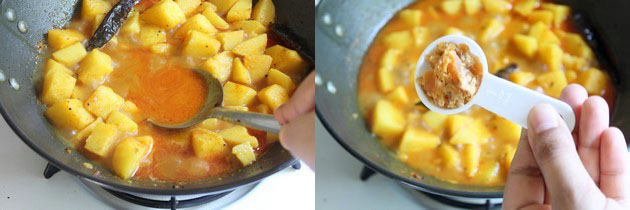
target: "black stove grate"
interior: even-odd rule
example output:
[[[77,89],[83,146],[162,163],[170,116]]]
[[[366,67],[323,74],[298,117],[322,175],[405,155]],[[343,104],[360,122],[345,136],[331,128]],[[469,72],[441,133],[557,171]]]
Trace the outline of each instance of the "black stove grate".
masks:
[[[416,191],[428,197],[433,200],[445,205],[458,208],[471,209],[483,209],[487,210],[496,209],[501,209],[502,205],[500,202],[496,203],[489,199],[486,199],[485,203],[483,204],[474,203],[470,203],[454,199],[444,196],[436,194],[426,192],[418,190]],[[360,174],[360,180],[365,181],[377,173],[373,170],[364,166]]]
[[[176,196],[171,196],[170,200],[167,201],[163,200],[157,200],[149,199],[137,196],[122,192],[115,191],[104,188],[102,188],[109,193],[116,197],[131,203],[139,205],[146,207],[154,208],[169,209],[185,208],[203,205],[221,198],[234,191],[229,191],[217,194],[213,194],[190,199],[182,200],[177,200]]]

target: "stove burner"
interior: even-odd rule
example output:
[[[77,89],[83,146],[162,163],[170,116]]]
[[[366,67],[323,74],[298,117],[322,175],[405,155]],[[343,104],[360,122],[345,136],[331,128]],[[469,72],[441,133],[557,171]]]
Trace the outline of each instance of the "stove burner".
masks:
[[[168,209],[186,208],[190,207],[197,206],[211,202],[223,197],[228,194],[232,192],[232,191],[217,194],[213,194],[185,200],[177,200],[176,196],[171,196],[169,201],[156,200],[144,198],[126,193],[111,190],[103,188],[105,190],[116,197],[131,203],[147,207],[155,208]]]
[[[446,196],[425,192],[421,191],[410,186],[405,184],[400,184],[405,188],[409,189],[413,193],[417,193],[418,196],[423,196],[439,203],[445,205],[458,208],[471,209],[484,209],[488,210],[493,209],[500,209],[502,205],[501,201],[497,202],[493,202],[497,199],[486,199],[485,198],[485,203],[476,203],[472,200],[476,199],[466,199],[471,201],[457,199],[453,197]],[[360,180],[365,181],[377,173],[368,167],[364,166],[360,174]],[[475,201],[480,201],[484,199],[479,199]]]

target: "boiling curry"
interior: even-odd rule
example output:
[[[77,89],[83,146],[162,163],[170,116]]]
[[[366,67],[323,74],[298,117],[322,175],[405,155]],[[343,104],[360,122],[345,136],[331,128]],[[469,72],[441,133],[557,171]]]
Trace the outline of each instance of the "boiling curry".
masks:
[[[87,51],[84,45],[94,33],[106,14],[118,0],[83,0],[81,14],[62,29],[51,29],[47,35],[47,45],[52,55],[44,67],[44,76],[40,99],[48,107],[44,114],[64,138],[82,154],[111,170],[122,179],[131,178],[165,181],[184,181],[201,179],[234,171],[255,161],[277,137],[273,135],[209,118],[191,129],[167,130],[152,126],[145,120],[150,119],[160,122],[176,124],[187,120],[199,111],[208,91],[201,77],[190,70],[195,68],[207,71],[223,83],[224,94],[223,106],[231,109],[269,114],[288,99],[305,73],[306,63],[297,52],[280,45],[265,33],[275,17],[275,9],[272,0],[259,0],[254,6],[251,0],[143,0],[135,6],[118,33],[101,48]]]
[[[557,98],[566,84],[577,83],[585,87],[589,95],[601,95],[613,105],[614,92],[609,77],[599,66],[592,51],[581,36],[572,29],[569,22],[570,8],[566,6],[538,0],[425,0],[414,3],[397,13],[380,31],[364,58],[359,77],[358,97],[360,109],[372,132],[381,139],[382,143],[391,149],[400,160],[424,173],[452,183],[471,185],[498,186],[503,185],[521,134],[521,127],[474,105],[469,111],[455,115],[443,115],[427,110],[419,101],[414,88],[414,69],[420,54],[428,44],[439,37],[450,34],[460,34],[470,37],[480,44],[486,54],[490,72],[515,83]]]

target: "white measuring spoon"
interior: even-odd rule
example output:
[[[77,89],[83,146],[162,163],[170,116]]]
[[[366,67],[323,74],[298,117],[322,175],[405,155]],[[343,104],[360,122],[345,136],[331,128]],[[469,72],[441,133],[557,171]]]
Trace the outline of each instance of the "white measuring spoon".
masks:
[[[467,110],[474,105],[479,105],[487,110],[518,124],[524,128],[527,128],[527,119],[529,111],[536,105],[543,103],[549,104],[556,109],[571,131],[575,128],[575,116],[573,110],[567,103],[521,86],[496,76],[488,72],[488,66],[486,57],[481,47],[473,40],[467,37],[460,35],[449,35],[440,38],[434,41],[425,48],[416,66],[414,80],[416,91],[423,104],[431,110],[443,114],[455,114]],[[418,78],[425,72],[431,69],[430,65],[424,58],[436,48],[437,43],[448,42],[459,44],[466,44],[473,55],[477,56],[483,67],[482,82],[477,92],[469,102],[460,107],[453,109],[442,108],[433,104],[424,93],[418,82]]]

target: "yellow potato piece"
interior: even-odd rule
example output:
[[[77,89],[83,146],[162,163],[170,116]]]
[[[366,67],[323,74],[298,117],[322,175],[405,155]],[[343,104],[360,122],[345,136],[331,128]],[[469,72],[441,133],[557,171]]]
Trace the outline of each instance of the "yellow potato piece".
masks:
[[[247,40],[235,46],[232,50],[233,53],[237,55],[243,56],[254,55],[263,54],[264,51],[267,44],[267,36],[266,34],[262,34]]]
[[[49,30],[48,33],[47,37],[48,45],[52,47],[55,50],[62,49],[78,42],[80,43],[81,42],[85,40],[85,36],[81,33],[78,31],[71,29],[52,29],[54,30]]]
[[[162,0],[145,11],[141,14],[140,19],[148,23],[152,24],[161,28],[168,29],[173,29],[186,20],[186,16],[180,7],[172,0]]]
[[[231,80],[237,83],[248,86],[252,83],[249,71],[247,70],[241,61],[240,58],[235,58],[232,67]]]
[[[115,141],[118,136],[118,131],[116,126],[104,123],[96,123],[95,127],[90,135],[86,140],[85,146],[84,146],[86,150],[101,157],[105,157],[109,151],[110,148]]]
[[[150,136],[143,136],[141,137],[137,137],[127,138],[123,140],[116,146],[113,157],[112,162],[112,166],[114,171],[116,175],[123,179],[127,179],[134,175],[140,164],[143,158],[147,156],[150,152],[152,148],[153,144],[153,138]]]
[[[204,158],[218,155],[222,154],[227,148],[227,143],[224,141],[222,136],[212,131],[200,128],[201,129],[194,129],[192,132],[192,143],[194,152],[196,157],[200,158]]]
[[[110,56],[104,53],[97,49],[94,49],[84,58],[80,65],[78,72],[78,79],[84,84],[90,85],[94,83],[99,83],[109,74],[113,71],[112,60]]]
[[[82,129],[95,120],[93,116],[83,107],[82,102],[76,99],[64,99],[56,102],[50,107],[45,111],[44,115],[50,120],[52,124],[59,128],[64,129],[78,130]]]
[[[405,129],[406,125],[406,120],[403,115],[402,111],[395,106],[390,102],[386,100],[379,100],[376,104],[373,111],[372,116],[372,120],[371,131],[377,136],[381,138],[386,145],[390,146],[394,145],[395,141],[402,135]]]
[[[246,127],[241,126],[234,126],[223,130],[218,133],[228,144],[235,145],[246,143],[250,145],[254,148],[258,147],[258,142],[257,138],[249,134]]]
[[[296,86],[291,77],[276,69],[271,68],[268,73],[267,76],[267,84],[271,85],[273,84],[277,84],[281,86],[286,90],[291,93],[294,89],[295,91]]]
[[[102,85],[97,88],[89,98],[85,101],[85,105],[86,109],[95,115],[99,117],[106,118],[113,110],[118,110],[122,107],[124,103],[124,99],[113,91],[112,89],[106,86]]]
[[[280,85],[274,84],[263,89],[258,92],[258,97],[260,101],[267,105],[273,110],[277,109],[278,107],[288,101],[289,97],[288,91]]]
[[[264,79],[271,67],[273,62],[271,56],[267,55],[248,55],[250,56],[245,56],[243,60],[244,65],[249,72],[253,83],[256,83],[261,80]]]
[[[269,24],[274,22],[275,18],[275,7],[272,1],[273,0],[259,0],[254,7],[252,13],[252,18],[266,26],[270,25]]]
[[[223,90],[224,94],[223,105],[226,106],[246,106],[251,103],[256,96],[257,92],[253,89],[247,86],[230,82],[228,81],[224,86]]]
[[[183,44],[182,55],[186,56],[203,57],[209,57],[217,54],[221,47],[221,43],[217,40],[205,34],[194,30],[189,32]]]
[[[71,45],[65,48],[59,50],[53,53],[52,56],[56,61],[60,63],[65,65],[67,67],[72,67],[81,61],[87,54],[86,50],[85,49],[82,44],[77,42],[77,43]]]
[[[250,165],[254,161],[256,160],[256,156],[252,147],[249,143],[242,143],[232,148],[232,152],[239,160],[244,166]]]
[[[252,0],[239,0],[231,7],[226,16],[227,21],[229,22],[233,22],[250,19],[252,11]]]

